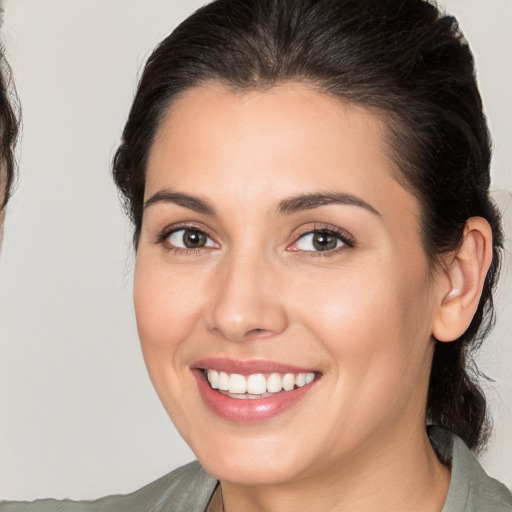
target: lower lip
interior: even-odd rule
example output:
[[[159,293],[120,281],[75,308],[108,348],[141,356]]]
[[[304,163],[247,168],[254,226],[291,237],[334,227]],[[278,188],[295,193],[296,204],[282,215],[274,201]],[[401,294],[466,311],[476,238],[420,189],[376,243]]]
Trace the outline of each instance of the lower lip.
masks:
[[[264,421],[283,413],[292,407],[300,401],[312,387],[316,383],[316,379],[308,385],[289,391],[276,394],[272,396],[258,399],[236,399],[226,396],[211,388],[205,378],[202,370],[194,369],[193,373],[196,379],[201,397],[207,406],[217,415],[222,418],[232,422],[245,423],[254,423]]]

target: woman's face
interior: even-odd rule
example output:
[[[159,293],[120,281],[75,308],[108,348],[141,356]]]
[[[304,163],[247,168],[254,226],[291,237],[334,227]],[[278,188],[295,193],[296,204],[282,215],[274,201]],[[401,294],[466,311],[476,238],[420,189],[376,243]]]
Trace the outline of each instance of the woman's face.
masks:
[[[158,132],[148,162],[144,215],[136,265],[134,295],[138,328],[147,369],[160,398],[178,430],[210,473],[226,481],[255,485],[294,481],[327,473],[335,468],[361,466],[379,457],[385,458],[406,438],[424,431],[427,386],[432,355],[431,328],[437,309],[436,282],[421,244],[418,201],[393,178],[393,166],[387,152],[382,120],[362,108],[348,105],[298,84],[286,84],[264,92],[234,92],[215,84],[191,89],[175,103]]]

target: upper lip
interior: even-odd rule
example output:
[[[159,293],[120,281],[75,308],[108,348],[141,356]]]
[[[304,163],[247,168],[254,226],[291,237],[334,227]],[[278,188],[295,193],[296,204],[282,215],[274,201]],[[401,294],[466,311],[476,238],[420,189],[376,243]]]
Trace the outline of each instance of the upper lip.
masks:
[[[208,358],[194,362],[190,367],[204,370],[206,369],[215,370],[220,372],[233,373],[244,375],[272,373],[307,373],[316,372],[317,370],[309,368],[300,367],[280,362],[272,361],[261,359],[245,360],[239,359],[217,358]]]

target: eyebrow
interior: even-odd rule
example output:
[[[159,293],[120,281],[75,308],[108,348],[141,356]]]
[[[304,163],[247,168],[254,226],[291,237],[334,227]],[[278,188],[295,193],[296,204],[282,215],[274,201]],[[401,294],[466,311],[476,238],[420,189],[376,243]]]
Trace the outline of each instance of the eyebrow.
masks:
[[[158,203],[170,203],[187,208],[196,212],[212,216],[216,214],[215,208],[209,203],[207,201],[191,195],[181,193],[173,192],[164,189],[159,191],[149,198],[144,204],[144,210],[149,207]]]
[[[357,196],[345,193],[315,193],[311,194],[305,194],[285,199],[280,202],[277,210],[282,215],[288,215],[302,211],[333,204],[350,205],[361,207],[378,216],[382,216],[375,208]],[[156,193],[147,200],[144,205],[144,209],[158,203],[172,203],[200,213],[212,216],[216,215],[216,210],[210,203],[203,199],[187,194],[174,192],[164,189]]]
[[[300,211],[312,209],[331,204],[351,205],[361,207],[378,216],[382,215],[372,206],[360,198],[350,194],[333,192],[335,193],[318,193],[301,195],[283,200],[279,203],[278,212],[283,215],[293,214]]]

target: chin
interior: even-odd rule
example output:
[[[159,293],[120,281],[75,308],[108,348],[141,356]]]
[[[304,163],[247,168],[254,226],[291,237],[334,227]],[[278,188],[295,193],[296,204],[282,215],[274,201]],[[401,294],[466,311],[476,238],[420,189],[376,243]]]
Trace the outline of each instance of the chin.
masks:
[[[283,484],[296,479],[299,469],[294,461],[288,460],[284,460],[277,453],[267,457],[260,454],[249,453],[245,452],[237,453],[232,453],[229,451],[210,457],[199,457],[199,461],[207,472],[222,481],[245,486],[263,486]]]
[[[242,435],[236,432],[222,431],[216,432],[213,428],[206,432],[189,432],[190,435],[184,437],[203,467],[208,473],[222,481],[248,486],[258,486],[275,485],[293,480],[305,470],[304,466],[307,462],[307,454],[295,443],[291,444],[289,439],[281,435],[273,436],[271,432],[255,432]]]

